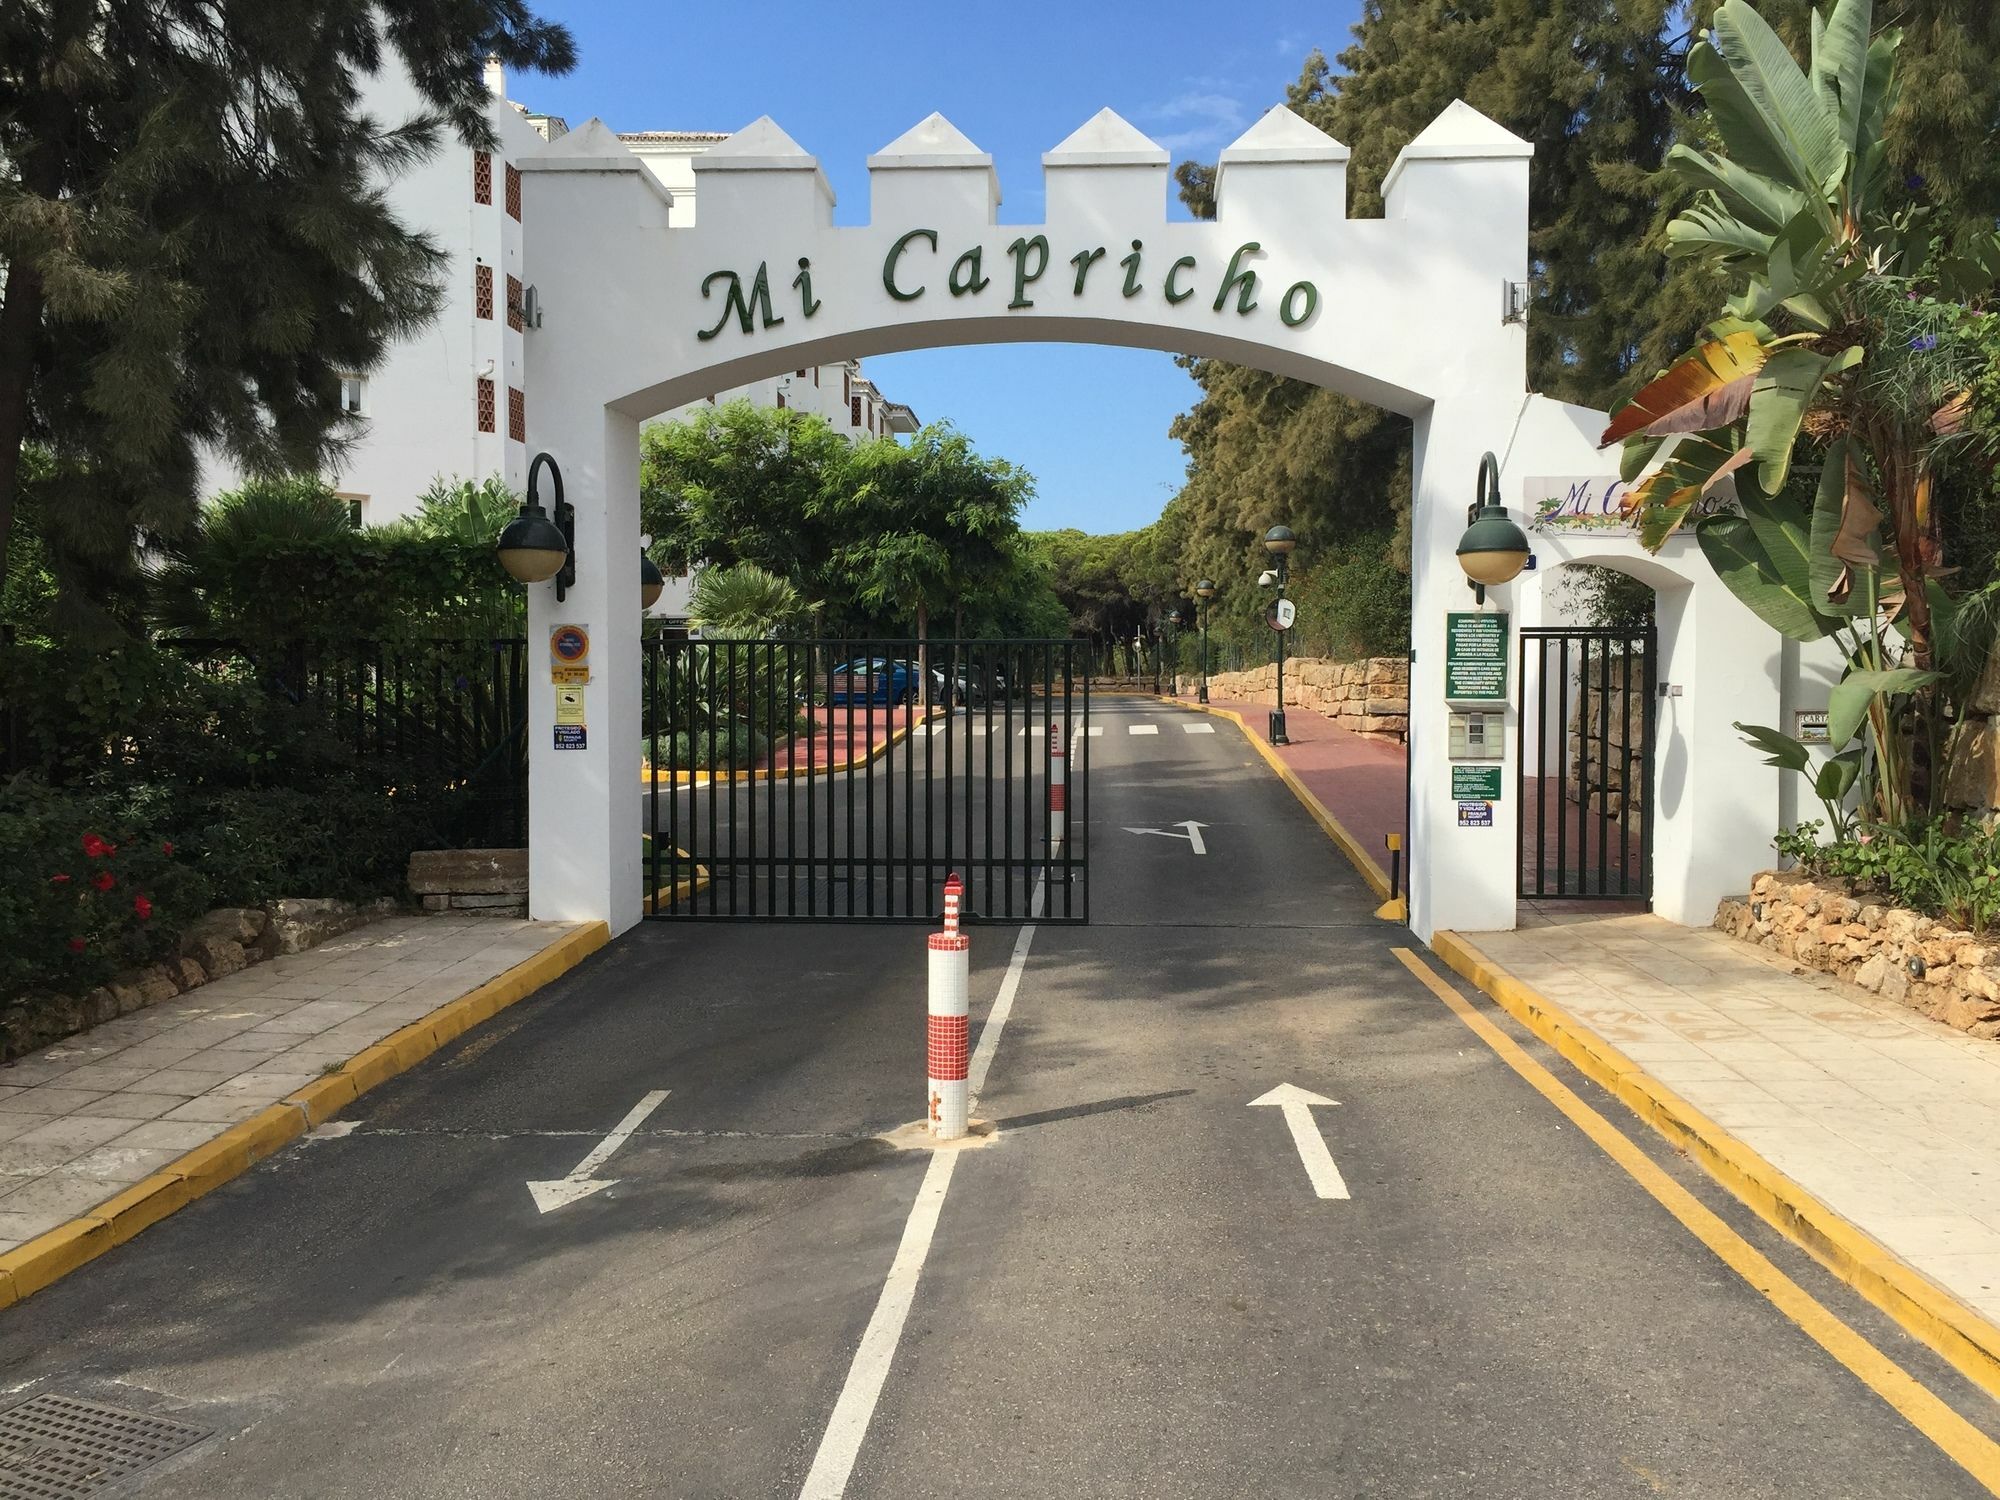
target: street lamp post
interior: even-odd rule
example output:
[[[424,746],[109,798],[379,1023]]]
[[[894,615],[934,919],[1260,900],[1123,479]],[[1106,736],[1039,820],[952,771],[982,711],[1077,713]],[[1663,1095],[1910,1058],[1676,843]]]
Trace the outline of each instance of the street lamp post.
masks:
[[[1209,703],[1208,673],[1209,660],[1207,631],[1208,605],[1217,590],[1211,580],[1203,578],[1194,586],[1199,603],[1200,654],[1197,702],[1205,705]]]
[[[1288,577],[1289,557],[1296,544],[1296,538],[1290,528],[1281,525],[1270,528],[1262,544],[1275,561],[1275,572],[1271,575],[1276,591],[1275,619],[1278,606],[1282,606]],[[1276,656],[1276,706],[1269,719],[1268,737],[1272,745],[1288,745],[1283,685],[1283,672],[1285,652],[1285,629],[1280,625],[1277,631]]]
[[[1178,632],[1181,621],[1178,608],[1169,612],[1166,618],[1166,643],[1168,662],[1168,682],[1173,691],[1172,696],[1178,696]]]

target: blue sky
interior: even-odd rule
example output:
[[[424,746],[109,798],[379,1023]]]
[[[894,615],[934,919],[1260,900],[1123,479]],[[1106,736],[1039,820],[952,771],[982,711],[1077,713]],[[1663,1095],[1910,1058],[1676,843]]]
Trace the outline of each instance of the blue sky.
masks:
[[[822,162],[846,223],[866,219],[866,156],[936,109],[996,158],[1006,222],[1041,220],[1040,155],[1107,104],[1180,156],[1209,159],[1276,101],[1315,44],[1332,55],[1347,44],[1358,0],[1316,4],[1237,0],[1233,3],[1014,3],[1003,8],[915,3],[894,7],[820,3],[689,5],[646,0],[540,0],[537,9],[571,27],[579,45],[579,67],[566,79],[510,79],[511,96],[577,124],[596,114],[615,129],[735,129],[767,113]],[[891,399],[909,402],[924,420],[952,419],[984,450],[1027,466],[1038,478],[1038,496],[1024,519],[1029,526],[1118,531],[1149,523],[1182,481],[1185,457],[1166,427],[1195,397],[1193,382],[1163,353],[1081,346],[1015,345],[913,352],[869,359],[869,372]]]

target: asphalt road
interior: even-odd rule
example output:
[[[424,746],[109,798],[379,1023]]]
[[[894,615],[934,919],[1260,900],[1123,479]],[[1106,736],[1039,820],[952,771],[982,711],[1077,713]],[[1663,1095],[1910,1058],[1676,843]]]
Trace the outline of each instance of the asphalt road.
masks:
[[[979,1108],[998,1134],[958,1159],[927,1260],[845,1493],[855,1497],[1848,1496],[1934,1500],[1988,1492],[1696,1241],[1395,961],[1408,932],[1371,919],[1373,899],[1234,728],[1131,698],[1097,705],[1090,927],[1038,927]],[[366,1096],[341,1121],[0,1317],[0,1385],[176,1415],[219,1436],[146,1487],[148,1496],[794,1496],[811,1466],[932,1158],[878,1138],[923,1111],[923,943],[909,927],[647,924],[425,1065]],[[1285,1082],[1339,1101],[1312,1112],[1352,1198],[1317,1198],[1281,1112],[1248,1103]],[[670,1093],[600,1173],[616,1185],[542,1215],[525,1184],[564,1177],[648,1091]],[[1765,1251],[1911,1370],[1945,1388],[1942,1369],[1768,1236]],[[1018,929],[984,925],[974,933],[974,1027],[998,993]],[[1722,1207],[1700,1174],[1648,1141],[1678,1179]],[[1206,854],[1165,833],[1186,818],[1201,821]]]

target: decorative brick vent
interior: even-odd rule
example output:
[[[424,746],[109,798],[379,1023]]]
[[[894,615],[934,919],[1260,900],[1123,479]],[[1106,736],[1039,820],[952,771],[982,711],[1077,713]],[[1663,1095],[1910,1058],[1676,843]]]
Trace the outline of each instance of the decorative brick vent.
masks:
[[[483,433],[497,432],[496,413],[496,393],[495,382],[489,378],[479,378],[476,383],[477,388],[476,395],[478,430]]]
[[[2000,932],[1979,936],[1911,911],[1866,901],[1833,882],[1817,882],[1797,873],[1772,871],[1756,875],[1749,894],[1720,901],[1714,925],[1728,934],[1770,950],[1802,966],[1843,979],[1979,1038],[2000,1037]]]
[[[494,272],[492,266],[481,264],[475,267],[475,311],[478,318],[491,320],[494,315]]]
[[[473,160],[473,186],[475,203],[489,205],[493,202],[492,177],[492,162],[490,154],[485,152],[475,152]]]
[[[505,166],[505,212],[518,222],[522,219],[521,177],[517,168],[511,164]]]
[[[510,329],[517,332],[523,330],[523,316],[522,312],[524,291],[522,281],[517,276],[507,275],[506,280],[507,314],[507,324]]]
[[[455,911],[476,914],[523,918],[527,915],[528,863],[526,849],[471,849],[414,852],[409,859],[408,880],[410,891],[431,912]]]
[[[510,387],[508,392],[509,422],[508,436],[515,441],[526,442],[525,417],[525,394],[518,388]]]

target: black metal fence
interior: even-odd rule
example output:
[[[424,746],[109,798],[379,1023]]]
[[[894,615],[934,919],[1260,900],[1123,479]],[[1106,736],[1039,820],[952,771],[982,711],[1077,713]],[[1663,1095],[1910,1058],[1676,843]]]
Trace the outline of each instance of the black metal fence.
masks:
[[[1650,629],[1527,628],[1520,632],[1519,706],[1523,750],[1517,774],[1521,836],[1518,894],[1525,898],[1651,901],[1653,818],[1653,780],[1657,652],[1654,631]]]
[[[399,768],[449,792],[457,843],[493,847],[523,847],[527,840],[527,742],[526,641],[520,637],[485,640],[428,640],[390,644],[357,641],[263,650],[236,641],[168,641],[205,675],[249,675],[267,693],[318,718],[359,760]]]
[[[1089,680],[1084,642],[1061,640],[778,640],[700,641],[653,639],[646,646],[643,688],[647,915],[657,917],[917,922],[937,919],[947,876],[960,875],[967,921],[1088,921],[1087,845]]]

